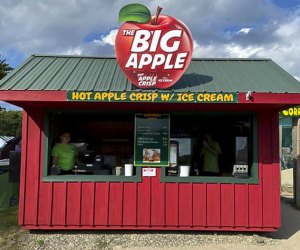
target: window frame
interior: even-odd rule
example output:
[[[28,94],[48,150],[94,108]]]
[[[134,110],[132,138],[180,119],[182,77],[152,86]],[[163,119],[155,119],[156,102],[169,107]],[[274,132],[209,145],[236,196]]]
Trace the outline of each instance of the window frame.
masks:
[[[44,144],[43,142],[44,147],[43,151],[42,182],[142,182],[142,167],[136,167],[136,176],[127,176],[105,175],[48,175],[48,164],[51,157],[51,149],[49,146],[50,118],[50,114],[54,112],[64,111],[66,110],[46,110],[44,114],[44,136],[43,134]],[[196,176],[183,177],[175,176],[166,176],[167,167],[161,167],[161,171],[160,178],[161,183],[215,183],[222,184],[220,183],[243,184],[259,184],[258,167],[258,118],[257,113],[251,113],[247,112],[239,113],[231,113],[231,112],[227,114],[242,115],[247,115],[252,116],[253,121],[252,132],[252,159],[251,174],[249,178],[225,177]],[[70,112],[69,113],[81,113],[81,111]],[[223,114],[219,112],[213,114]],[[172,112],[169,113],[172,115]]]
[[[244,113],[231,113],[230,111],[229,115],[247,115],[252,116],[253,125],[252,128],[252,163],[250,177],[248,178],[227,177],[203,176],[190,176],[186,177],[174,176],[167,176],[166,174],[167,168],[162,169],[160,179],[161,183],[215,183],[219,184],[223,183],[240,184],[259,184],[258,171],[258,117],[256,113],[242,112]],[[224,114],[225,113],[217,113],[213,113],[217,115]]]
[[[51,113],[62,111],[66,110],[47,110],[44,114],[44,136],[43,134],[44,141],[43,145],[44,145],[43,155],[42,178],[42,182],[142,182],[142,174],[141,167],[136,167],[136,176],[127,176],[105,175],[66,175],[48,175],[49,164],[51,157],[51,149],[49,146],[50,119],[49,118]],[[74,114],[79,113],[77,114],[83,113],[80,111],[74,112],[69,112]],[[93,113],[93,111],[90,112]]]

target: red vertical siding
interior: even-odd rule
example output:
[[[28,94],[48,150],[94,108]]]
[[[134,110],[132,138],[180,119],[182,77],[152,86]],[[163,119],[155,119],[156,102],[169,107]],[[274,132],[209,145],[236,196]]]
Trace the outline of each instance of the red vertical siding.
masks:
[[[235,222],[234,218],[235,216],[234,197],[235,197],[234,190],[234,185],[232,184],[221,184],[221,226],[229,226],[233,227]]]
[[[220,226],[221,220],[220,216],[221,214],[221,210],[220,212],[221,207],[220,200],[221,202],[220,184],[207,184],[207,226]]]
[[[51,226],[72,226],[76,228],[83,226],[87,228],[104,228],[113,227],[117,228],[170,229],[188,228],[193,229],[201,229],[238,227],[248,230],[266,227],[270,228],[280,226],[280,193],[278,151],[278,124],[274,122],[276,118],[276,113],[259,115],[259,184],[220,184],[192,183],[161,183],[160,178],[161,169],[157,169],[157,177],[143,177],[141,183],[120,183],[116,182],[104,183],[95,182],[47,183],[40,180],[42,165],[42,160],[39,156],[43,154],[41,131],[43,127],[43,113],[39,111],[34,111],[23,114],[23,129],[22,133],[23,139],[19,222],[24,225]]]
[[[262,200],[262,187],[259,185],[249,185],[249,226],[252,227],[262,227],[262,205],[263,207]]]
[[[22,157],[21,158],[20,179],[20,186],[19,201],[19,205],[18,222],[20,225],[24,225],[24,218],[25,200],[26,194],[25,196],[26,189],[25,191],[26,181],[26,177],[25,179],[27,168],[27,153],[28,149],[27,144],[27,140],[28,134],[27,136],[28,128],[28,115],[25,109],[22,113],[22,142],[21,153]]]
[[[28,133],[27,142],[27,146],[29,151],[26,158],[26,172],[22,174],[24,174],[26,179],[25,186],[25,195],[24,218],[24,223],[31,225],[36,225],[38,221],[37,215],[38,211],[39,184],[40,177],[39,175],[40,157],[41,129],[40,131],[41,125],[41,112],[37,111],[32,111],[28,117],[27,130],[30,131],[30,136]]]
[[[179,186],[179,225],[182,226],[188,226],[192,225],[193,217],[192,219],[193,214],[192,212],[193,206],[193,202],[192,204],[193,198],[192,200],[193,194],[193,192],[192,185],[188,183],[180,183]]]
[[[109,201],[109,183],[96,183],[95,198],[95,213],[94,224],[97,225],[108,225],[108,221]]]
[[[152,178],[151,189],[152,187],[151,194],[151,225],[154,226],[164,226],[165,224],[165,183],[161,183],[160,180],[160,174],[161,170],[157,168],[157,173],[156,177]]]
[[[249,223],[249,214],[249,206],[248,199],[249,201],[248,189],[248,185],[246,184],[236,184],[234,185],[235,189],[235,201],[234,199],[235,205],[234,209],[235,221],[235,226],[240,227],[248,227]]]
[[[39,200],[38,220],[38,224],[41,225],[51,225],[52,207],[52,194],[53,190],[52,188],[53,184],[51,183],[42,183],[44,184],[40,185]]]
[[[141,183],[138,183],[138,205],[137,216],[138,225],[144,226],[148,226],[150,225],[151,215],[150,217],[151,211],[151,178],[147,178],[145,177]]]
[[[274,197],[274,208],[273,206],[274,211],[274,215],[273,226],[275,227],[279,227],[281,222],[280,221],[281,216],[280,209],[280,179],[279,148],[279,121],[277,112],[274,112],[272,118],[272,129],[273,135],[272,133],[273,142],[272,140],[273,150],[273,167],[272,165],[273,172],[272,181],[273,179]]]
[[[94,222],[94,212],[95,192],[95,183],[90,182],[88,183],[82,183],[81,194],[81,213],[80,211],[81,219],[81,223],[79,224],[86,226],[86,225],[91,226],[93,226]]]
[[[273,225],[274,211],[274,190],[272,176],[273,178],[273,173],[272,164],[263,164],[262,166],[263,190],[262,188],[263,204],[263,226],[266,227],[272,227]]]
[[[269,112],[268,114],[264,115],[263,119],[264,119],[262,131],[266,135],[262,138],[263,146],[260,151],[261,156],[262,160],[261,170],[262,176],[262,188],[263,210],[262,221],[263,227],[273,227],[278,224],[280,220],[279,217],[279,190],[280,185],[279,180],[279,176],[277,172],[279,169],[279,161],[278,128],[278,114],[275,112]]]
[[[166,225],[169,226],[178,226],[179,224],[179,206],[178,208],[179,200],[179,184],[177,183],[166,183],[166,193],[165,197],[166,201]]]
[[[196,226],[204,226],[204,228],[207,224],[206,218],[207,214],[206,206],[207,204],[207,195],[206,184],[193,184],[193,225]]]
[[[81,198],[80,191],[81,189],[81,185],[77,183],[67,183],[67,189],[66,208],[67,206],[66,213],[66,224],[69,225],[80,225],[80,213],[81,208],[80,204]]]
[[[134,226],[138,225],[137,224],[137,183],[124,183],[124,193],[123,216],[123,225]]]
[[[59,225],[64,226],[66,223],[66,208],[67,202],[66,204],[67,192],[67,183],[54,183],[53,186],[53,195],[52,200],[53,198],[52,209],[52,225],[56,226]],[[76,204],[73,205],[76,206]]]
[[[123,183],[110,183],[109,202],[109,225],[122,225],[122,219],[123,213],[122,215],[123,207]]]

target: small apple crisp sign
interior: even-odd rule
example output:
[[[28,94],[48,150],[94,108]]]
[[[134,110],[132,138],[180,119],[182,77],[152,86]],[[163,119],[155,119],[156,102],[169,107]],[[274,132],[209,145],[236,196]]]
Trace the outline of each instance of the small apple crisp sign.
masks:
[[[162,9],[158,7],[157,12],[155,16],[151,16],[150,11],[147,7],[141,4],[130,4],[123,7],[119,13],[119,20],[124,23],[120,28],[116,37],[115,46],[116,58],[122,70],[131,82],[140,89],[154,88],[165,89],[175,84],[180,78],[186,70],[190,63],[193,49],[193,41],[192,36],[187,26],[180,21],[170,16],[160,15]]]

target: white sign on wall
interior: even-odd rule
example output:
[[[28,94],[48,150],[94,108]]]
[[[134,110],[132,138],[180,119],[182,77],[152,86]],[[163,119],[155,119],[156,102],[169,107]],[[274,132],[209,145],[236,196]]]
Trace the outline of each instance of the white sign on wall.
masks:
[[[146,176],[150,177],[152,176],[156,176],[156,168],[143,168],[142,171],[142,176]]]

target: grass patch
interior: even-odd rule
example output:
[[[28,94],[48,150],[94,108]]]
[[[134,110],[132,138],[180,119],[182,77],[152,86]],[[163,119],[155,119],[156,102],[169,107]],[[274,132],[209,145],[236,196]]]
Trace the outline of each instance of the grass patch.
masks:
[[[0,209],[0,248],[13,250],[18,249],[16,240],[17,236],[17,232],[19,231],[20,227],[19,225],[18,227],[18,208],[13,207],[11,208]]]
[[[20,228],[18,225],[18,208],[8,208],[4,209],[1,209],[0,212],[0,236],[3,237],[15,232],[16,230]]]
[[[39,246],[43,246],[45,244],[44,240],[37,240],[37,245]]]

